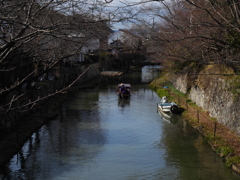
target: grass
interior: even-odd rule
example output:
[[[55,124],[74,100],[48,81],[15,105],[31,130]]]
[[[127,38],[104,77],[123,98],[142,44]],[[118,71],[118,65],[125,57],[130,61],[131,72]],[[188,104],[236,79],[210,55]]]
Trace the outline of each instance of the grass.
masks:
[[[240,156],[235,156],[227,158],[226,162],[225,163],[227,167],[231,167],[233,163],[234,164],[240,164]]]
[[[211,146],[216,153],[217,154],[225,159],[225,163],[227,167],[231,167],[232,164],[240,164],[240,156],[235,154],[236,150],[231,144],[226,141],[232,139],[226,139],[231,137],[228,133],[225,137],[225,132],[221,130],[227,127],[217,123],[217,119],[209,116],[209,112],[204,111],[203,109],[199,107],[193,102],[189,99],[187,99],[187,95],[182,93],[175,89],[175,87],[168,81],[163,81],[168,79],[167,78],[161,77],[153,81],[149,86],[153,90],[156,92],[159,97],[167,96],[169,100],[173,101],[178,102],[179,106],[185,111],[182,114],[183,118],[194,128],[200,132],[203,136],[205,141],[206,142],[211,145]],[[169,88],[162,88],[166,86]]]

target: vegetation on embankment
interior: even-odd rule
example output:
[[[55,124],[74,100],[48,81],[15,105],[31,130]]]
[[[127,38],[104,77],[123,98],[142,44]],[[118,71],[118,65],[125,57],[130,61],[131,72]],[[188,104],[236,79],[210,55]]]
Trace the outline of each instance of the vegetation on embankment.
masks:
[[[184,94],[175,89],[175,87],[170,83],[169,78],[169,74],[162,74],[159,78],[154,80],[149,86],[152,89],[161,97],[166,96],[172,101],[176,102],[180,107],[183,111],[182,115],[187,122],[202,135],[207,143],[209,143],[212,148],[218,155],[222,157],[225,162],[226,166],[231,168],[238,173],[240,173],[240,139],[235,132],[231,130],[222,124],[218,123],[217,119],[209,116],[209,112],[204,111],[203,109],[199,107],[188,98],[187,94]]]

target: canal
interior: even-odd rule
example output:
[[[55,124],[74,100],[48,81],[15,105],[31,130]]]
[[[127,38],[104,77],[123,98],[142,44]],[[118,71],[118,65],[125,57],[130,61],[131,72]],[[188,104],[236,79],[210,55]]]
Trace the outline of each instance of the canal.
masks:
[[[137,72],[126,74],[121,81],[132,84],[132,97],[128,100],[122,100],[117,97],[115,89],[118,80],[109,80],[107,84],[102,86],[90,89],[86,89],[76,92],[71,92],[71,95],[61,108],[59,117],[51,121],[36,132],[32,136],[25,144],[22,149],[18,154],[14,156],[4,169],[0,170],[0,179],[53,180],[156,180],[160,179],[167,180],[203,180],[207,179],[216,180],[230,180],[239,179],[239,176],[224,166],[222,160],[217,156],[203,140],[180,116],[176,116],[170,121],[162,118],[157,111],[157,104],[159,97],[146,85],[159,73],[151,66],[142,68],[142,72]]]

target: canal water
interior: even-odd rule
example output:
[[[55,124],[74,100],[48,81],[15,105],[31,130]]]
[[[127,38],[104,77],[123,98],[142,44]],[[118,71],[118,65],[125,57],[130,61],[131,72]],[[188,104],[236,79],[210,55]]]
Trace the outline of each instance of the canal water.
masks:
[[[20,152],[12,158],[6,168],[1,170],[0,179],[53,180],[163,180],[203,180],[207,179],[216,180],[230,180],[239,179],[239,176],[224,166],[222,161],[193,129],[189,127],[185,121],[179,116],[175,116],[171,119],[164,119],[157,111],[157,103],[160,99],[154,92],[149,89],[147,85],[158,73],[151,65],[143,68],[142,73],[138,72],[126,74],[121,81],[132,84],[132,97],[128,100],[123,100],[118,98],[115,90],[118,80],[109,80],[107,84],[91,89],[87,89],[76,92],[71,92],[71,95],[61,108],[59,117],[45,125],[30,138],[25,144]]]

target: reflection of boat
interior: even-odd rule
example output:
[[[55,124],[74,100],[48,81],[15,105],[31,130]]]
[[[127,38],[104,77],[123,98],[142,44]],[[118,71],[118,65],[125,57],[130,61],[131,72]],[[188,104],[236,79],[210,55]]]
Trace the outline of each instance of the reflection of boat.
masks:
[[[165,119],[171,120],[169,119],[171,119],[171,115],[173,114],[164,113],[163,111],[158,110],[159,114]]]
[[[157,105],[158,105],[158,108],[161,112],[166,113],[171,113],[176,114],[178,111],[178,106],[177,104],[173,102],[169,102],[166,97],[165,95],[163,98],[162,96],[162,98]]]
[[[159,110],[158,111],[159,115],[161,116],[162,120],[167,121],[165,122],[176,124],[178,122],[179,116],[178,115],[165,113]]]
[[[126,100],[121,98],[118,98],[118,106],[123,107],[121,108],[130,106],[130,100]]]
[[[131,85],[130,84],[122,83],[120,84],[118,84],[117,87],[117,92],[120,98],[125,99],[129,98],[131,96],[130,92],[131,88]]]

